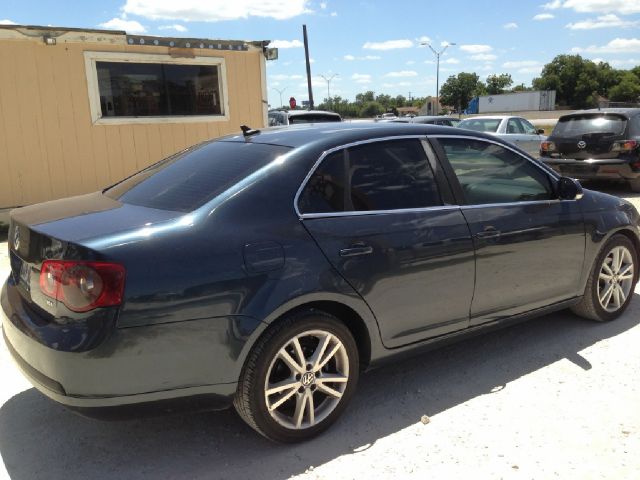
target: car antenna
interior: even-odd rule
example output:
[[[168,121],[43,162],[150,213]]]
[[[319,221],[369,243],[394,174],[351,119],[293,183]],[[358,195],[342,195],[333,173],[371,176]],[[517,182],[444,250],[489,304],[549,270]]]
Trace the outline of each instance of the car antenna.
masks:
[[[241,125],[240,127],[244,136],[247,137],[260,133],[260,130],[253,129],[246,125]]]

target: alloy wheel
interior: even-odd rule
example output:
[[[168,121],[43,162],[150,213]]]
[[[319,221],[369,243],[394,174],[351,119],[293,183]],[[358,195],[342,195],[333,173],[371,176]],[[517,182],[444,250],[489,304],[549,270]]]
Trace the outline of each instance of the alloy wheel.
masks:
[[[624,246],[619,245],[613,248],[604,259],[599,273],[598,282],[598,299],[602,308],[608,312],[615,312],[623,306],[633,287],[634,271],[634,261],[632,253]]]
[[[349,378],[349,360],[346,349],[338,337],[331,333],[323,330],[310,330],[296,335],[287,341],[278,351],[269,366],[265,380],[264,393],[267,409],[272,418],[285,428],[297,430],[309,428],[323,421],[338,405],[346,389]]]

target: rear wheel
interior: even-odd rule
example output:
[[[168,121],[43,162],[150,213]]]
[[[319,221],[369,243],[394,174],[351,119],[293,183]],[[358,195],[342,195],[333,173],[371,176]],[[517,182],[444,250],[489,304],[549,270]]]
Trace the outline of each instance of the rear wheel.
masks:
[[[614,235],[606,244],[595,262],[581,302],[572,308],[573,312],[583,317],[598,321],[610,321],[620,316],[627,307],[632,297],[636,281],[637,265],[637,254],[634,244],[626,237],[622,235]]]
[[[287,318],[271,327],[256,344],[251,352],[243,370],[234,402],[237,411],[250,426],[269,439],[281,442],[294,442],[308,439],[320,433],[330,426],[341,414],[353,393],[358,379],[359,367],[357,346],[348,328],[336,318],[323,312],[308,312]]]

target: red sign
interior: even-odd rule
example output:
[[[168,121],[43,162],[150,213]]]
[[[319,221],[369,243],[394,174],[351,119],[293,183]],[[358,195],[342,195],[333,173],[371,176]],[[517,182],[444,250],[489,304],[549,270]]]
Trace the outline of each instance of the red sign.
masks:
[[[297,100],[293,97],[290,97],[289,102],[290,107],[291,109],[295,109],[297,104],[296,101]]]

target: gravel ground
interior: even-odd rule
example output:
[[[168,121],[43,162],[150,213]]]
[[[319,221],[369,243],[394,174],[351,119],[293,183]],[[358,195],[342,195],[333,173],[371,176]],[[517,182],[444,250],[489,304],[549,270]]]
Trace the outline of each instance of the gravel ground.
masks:
[[[11,362],[3,342],[0,348],[0,452],[5,465],[0,466],[0,477],[19,479],[206,479],[278,479],[282,478],[325,479],[431,478],[518,479],[638,479],[640,467],[640,298],[635,299],[623,317],[612,323],[600,324],[583,321],[563,311],[451,346],[365,374],[350,408],[338,424],[323,436],[301,445],[283,446],[270,443],[255,434],[231,411],[204,413],[105,423],[76,416],[43,397],[23,379]],[[6,242],[0,244],[0,276],[8,273]],[[622,188],[610,192],[628,197]],[[631,199],[640,207],[640,197]]]

